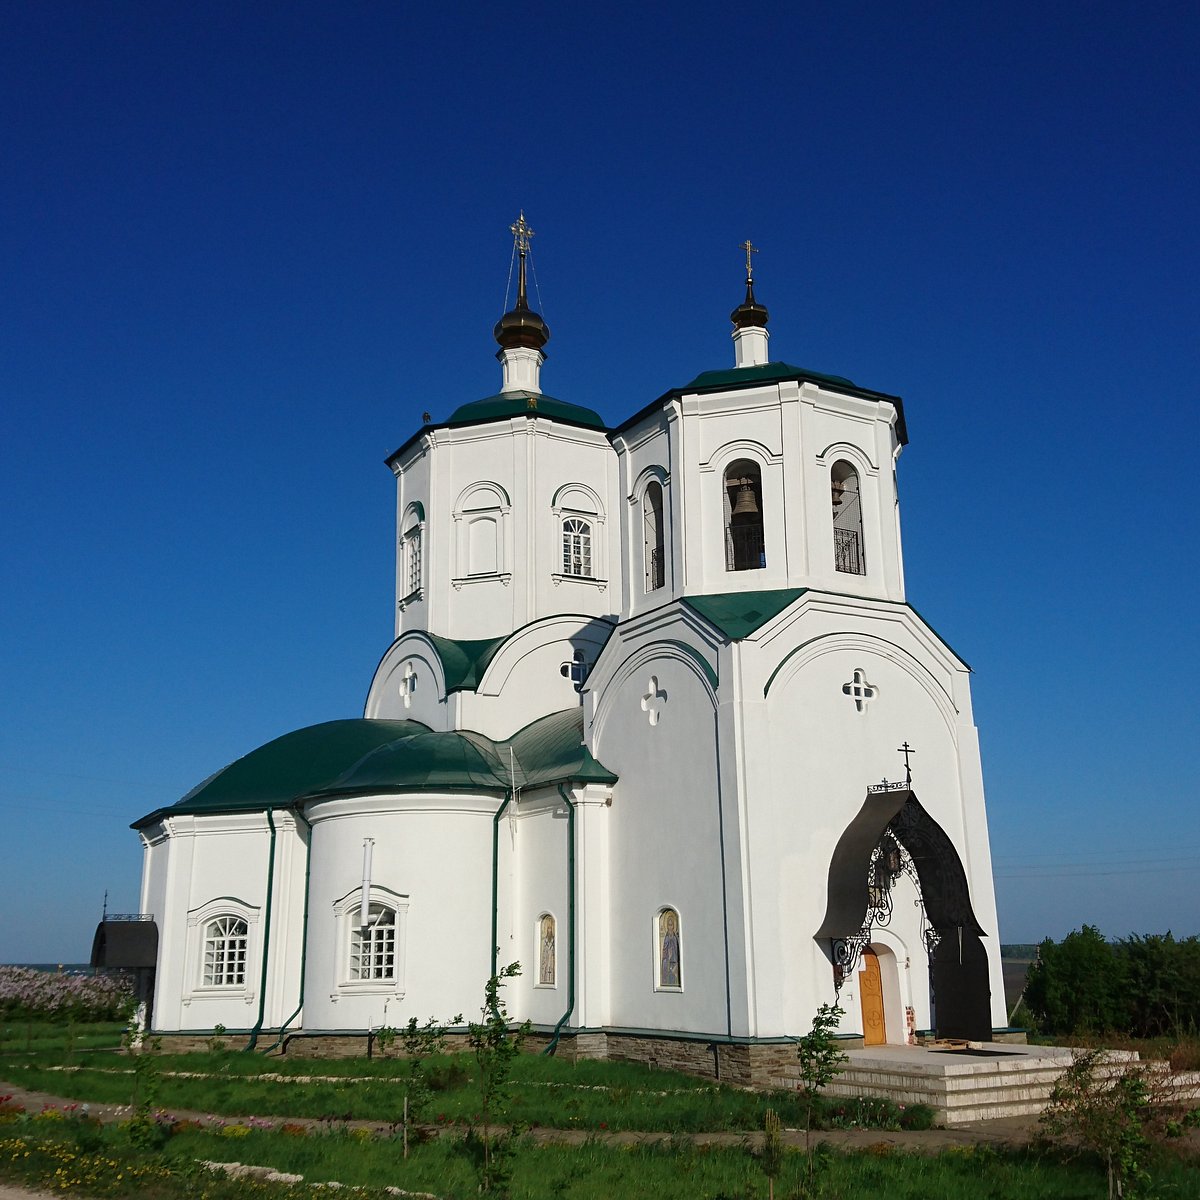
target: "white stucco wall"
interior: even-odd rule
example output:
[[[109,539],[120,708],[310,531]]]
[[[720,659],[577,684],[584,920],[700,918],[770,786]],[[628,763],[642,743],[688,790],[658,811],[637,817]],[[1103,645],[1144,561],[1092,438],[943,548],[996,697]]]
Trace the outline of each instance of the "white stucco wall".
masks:
[[[263,949],[267,934],[267,885],[269,870],[270,833],[264,813],[169,817],[145,832],[155,841],[144,891],[153,901],[160,931],[160,951],[152,1025],[157,1030],[209,1030],[219,1023],[232,1031],[253,1028],[262,1003],[264,1029],[279,1025],[299,1002],[300,929],[302,924],[305,836],[289,813],[277,812],[268,961],[264,1005],[262,975]],[[203,979],[203,946],[206,923],[221,915],[237,916],[247,921],[248,937],[245,982],[237,986],[207,987]]]
[[[421,1023],[431,1016],[445,1019],[458,1013],[476,1014],[490,969],[492,817],[500,801],[494,797],[428,793],[403,797],[359,797],[313,804],[309,815],[314,825],[304,1029],[308,1030],[363,1029],[385,1023],[397,1027],[415,1015]],[[346,957],[352,914],[337,918],[334,905],[361,891],[364,838],[374,838],[372,885],[384,902],[403,902],[404,966],[394,983],[350,984]]]
[[[609,1023],[614,1026],[724,1033],[728,1029],[719,779],[714,694],[704,673],[691,658],[666,641],[645,641],[641,646],[624,643],[606,650],[595,686],[591,742],[594,754],[621,778],[613,790],[609,854]],[[683,986],[678,990],[661,990],[656,982],[655,920],[665,906],[679,912]]]

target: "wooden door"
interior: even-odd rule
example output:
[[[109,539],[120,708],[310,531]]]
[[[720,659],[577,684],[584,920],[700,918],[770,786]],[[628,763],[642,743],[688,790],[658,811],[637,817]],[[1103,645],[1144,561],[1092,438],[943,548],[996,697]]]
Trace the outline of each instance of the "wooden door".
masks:
[[[864,1044],[868,1046],[886,1044],[886,1034],[882,982],[879,960],[875,952],[868,948],[862,954],[863,964],[859,979],[864,1037]]]

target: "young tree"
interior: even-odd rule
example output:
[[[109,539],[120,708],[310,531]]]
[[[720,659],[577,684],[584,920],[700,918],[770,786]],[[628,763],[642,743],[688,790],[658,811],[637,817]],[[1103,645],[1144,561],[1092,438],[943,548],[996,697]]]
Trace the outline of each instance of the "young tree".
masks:
[[[519,963],[513,962],[491,977],[486,984],[480,1022],[471,1022],[468,1027],[468,1041],[475,1055],[479,1070],[482,1128],[476,1136],[481,1147],[481,1191],[507,1195],[511,1176],[511,1159],[515,1149],[515,1130],[495,1128],[505,1121],[510,1093],[510,1076],[512,1064],[530,1030],[529,1021],[513,1030],[501,991],[507,981],[522,974]]]
[[[811,1135],[813,1113],[817,1096],[838,1074],[847,1058],[838,1045],[835,1034],[844,1012],[837,1004],[822,1004],[815,1014],[810,1032],[799,1039],[797,1050],[800,1067],[800,1076],[806,1099],[805,1140],[808,1187],[812,1186],[815,1174],[815,1167]]]
[[[444,1052],[447,1028],[431,1016],[423,1025],[418,1025],[416,1017],[411,1017],[408,1023],[398,1034],[405,1051],[407,1062],[407,1083],[404,1100],[403,1125],[403,1150],[405,1159],[409,1153],[409,1133],[411,1125],[420,1119],[432,1095],[426,1061],[429,1056]],[[396,1035],[396,1031],[386,1028],[380,1030],[379,1039],[386,1046]],[[459,1014],[450,1019],[449,1025],[460,1025],[463,1016]]]

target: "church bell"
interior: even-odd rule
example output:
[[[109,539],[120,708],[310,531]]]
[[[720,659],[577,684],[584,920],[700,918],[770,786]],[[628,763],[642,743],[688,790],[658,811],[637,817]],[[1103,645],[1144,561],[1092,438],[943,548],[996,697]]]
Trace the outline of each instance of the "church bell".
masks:
[[[745,522],[759,517],[759,510],[753,488],[749,483],[743,483],[739,489],[735,503],[731,513],[731,521]]]

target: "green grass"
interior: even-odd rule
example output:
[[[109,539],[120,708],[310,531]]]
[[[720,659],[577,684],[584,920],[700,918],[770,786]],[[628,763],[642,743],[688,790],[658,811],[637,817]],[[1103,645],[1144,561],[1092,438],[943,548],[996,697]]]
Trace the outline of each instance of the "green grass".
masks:
[[[461,1138],[445,1137],[415,1148],[406,1162],[395,1140],[362,1141],[343,1132],[304,1137],[256,1131],[237,1137],[191,1130],[170,1138],[160,1155],[134,1153],[120,1130],[86,1128],[82,1148],[73,1134],[80,1123],[54,1123],[54,1129],[33,1124],[0,1126],[0,1179],[84,1194],[157,1200],[187,1200],[203,1191],[211,1199],[297,1195],[300,1189],[207,1178],[199,1187],[192,1164],[197,1159],[255,1164],[304,1175],[306,1182],[333,1181],[372,1188],[388,1185],[431,1192],[447,1200],[464,1200],[478,1195],[478,1183],[468,1148]],[[726,1200],[766,1196],[766,1182],[755,1156],[745,1147],[700,1147],[676,1139],[617,1147],[593,1139],[573,1147],[522,1145],[515,1157],[513,1200],[622,1200],[652,1195],[658,1200]],[[885,1196],[892,1200],[1089,1200],[1103,1194],[1103,1177],[1091,1163],[1025,1153],[1000,1153],[984,1147],[927,1155],[881,1153],[823,1154],[820,1195],[849,1200]],[[1194,1197],[1197,1174],[1177,1161],[1165,1160],[1155,1165],[1155,1180],[1163,1196]],[[788,1151],[775,1193],[781,1198],[795,1195],[803,1179],[805,1162],[802,1152]],[[62,1169],[79,1182],[63,1186]]]
[[[804,1123],[804,1105],[797,1092],[757,1093],[629,1063],[585,1061],[573,1064],[559,1059],[525,1054],[514,1061],[510,1119],[530,1125],[572,1129],[683,1132],[760,1130],[766,1109],[775,1108],[786,1127]],[[363,1119],[387,1123],[401,1119],[408,1065],[399,1059],[301,1060],[228,1052],[157,1056],[163,1075],[156,1098],[159,1107],[243,1116]],[[129,1057],[109,1051],[75,1053],[76,1070],[60,1071],[47,1068],[67,1064],[67,1055],[49,1040],[41,1054],[0,1054],[0,1077],[24,1087],[91,1103],[129,1103],[133,1084]],[[440,1124],[470,1123],[482,1108],[470,1055],[441,1055],[427,1060],[434,1095],[423,1119]],[[834,1123],[894,1126],[901,1116],[915,1127],[927,1127],[931,1114],[918,1106],[902,1114],[889,1105],[837,1102],[846,1113]],[[335,1076],[343,1082],[313,1081],[293,1084],[260,1077],[272,1074],[291,1076]],[[195,1074],[205,1078],[184,1078],[171,1072]]]

